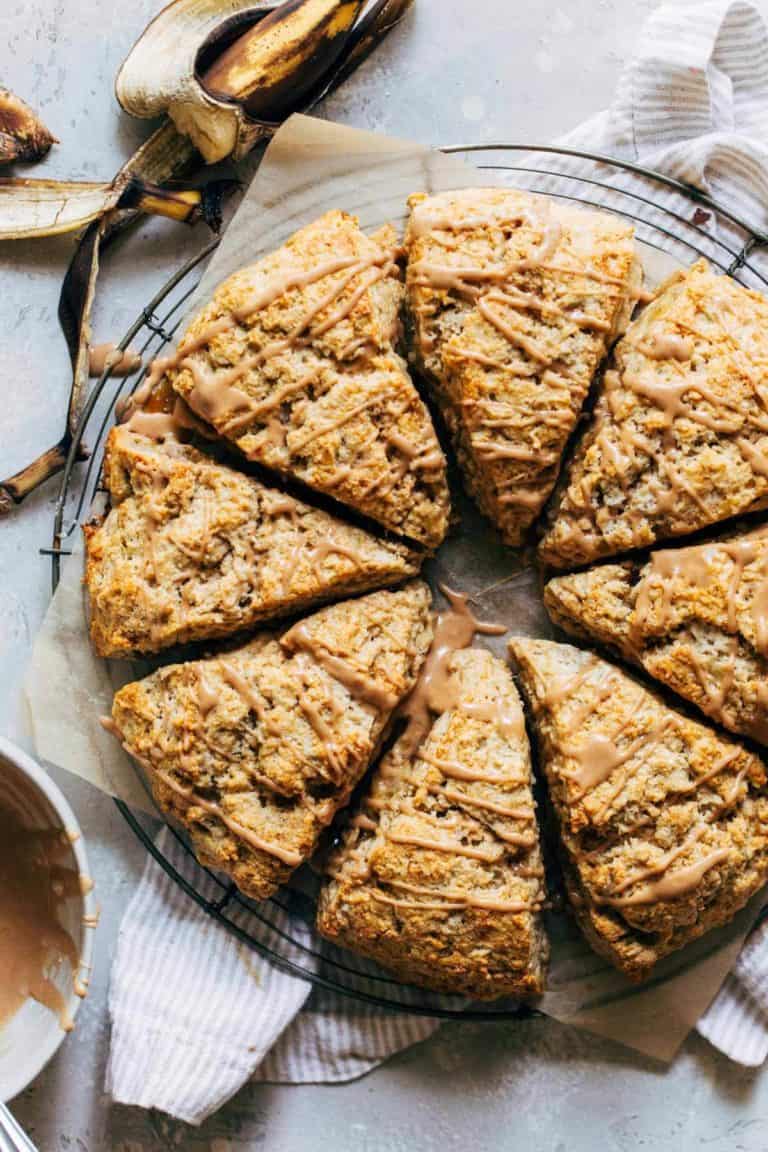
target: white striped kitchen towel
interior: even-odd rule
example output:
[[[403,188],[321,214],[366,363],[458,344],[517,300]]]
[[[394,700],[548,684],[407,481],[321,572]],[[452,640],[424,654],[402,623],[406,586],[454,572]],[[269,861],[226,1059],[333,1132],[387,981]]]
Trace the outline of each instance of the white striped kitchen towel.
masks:
[[[251,1077],[287,1082],[336,1081],[359,1076],[396,1051],[428,1036],[436,1026],[435,1021],[382,1013],[324,992],[309,993],[309,984],[278,971],[215,925],[151,860],[122,924],[111,985],[112,1038],[107,1087],[116,1100],[160,1109],[195,1124],[201,1122]],[[693,0],[662,5],[648,20],[635,55],[623,71],[612,107],[570,133],[563,142],[655,168],[706,191],[760,231],[768,231],[768,35],[758,8],[741,0]],[[752,935],[734,970],[698,1027],[702,1034],[734,1059],[747,1064],[761,1063],[768,1051],[768,926]],[[703,232],[696,242],[723,268],[743,241],[738,231],[702,212],[693,221]],[[642,195],[664,204],[674,199],[634,174],[610,174],[617,191],[604,193],[606,206],[622,211],[622,195]],[[163,831],[162,846],[184,876],[194,864]],[[314,952],[319,943],[292,918],[291,933],[306,931],[306,948]],[[578,160],[557,167],[578,176]],[[757,248],[749,260],[765,268],[763,253]],[[690,249],[681,245],[679,256],[690,263]]]
[[[192,1124],[200,1124],[251,1078],[284,1083],[337,1082],[361,1076],[387,1057],[429,1036],[438,1027],[434,1020],[386,1012],[325,991],[310,992],[310,982],[283,973],[216,924],[151,857],[122,921],[111,977],[109,1003],[112,1030],[106,1089],[116,1102],[161,1110]],[[213,902],[222,894],[216,882],[199,866],[168,829],[160,831],[157,846],[184,879]],[[283,913],[271,902],[268,915],[274,933],[284,931],[296,943],[280,947],[283,954],[293,951],[303,966],[311,966],[319,943],[299,916]],[[268,942],[270,932],[236,904],[227,906],[227,914],[241,927]]]

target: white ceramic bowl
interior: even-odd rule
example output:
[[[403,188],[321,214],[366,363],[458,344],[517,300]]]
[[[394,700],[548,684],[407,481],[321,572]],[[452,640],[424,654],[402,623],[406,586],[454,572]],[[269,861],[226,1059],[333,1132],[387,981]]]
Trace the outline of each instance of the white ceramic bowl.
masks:
[[[0,1101],[7,1102],[23,1090],[38,1074],[58,1049],[66,1034],[53,1013],[29,999],[9,1022],[0,1027]],[[90,878],[85,846],[78,823],[71,808],[58,787],[43,769],[24,752],[5,738],[0,737],[0,776],[11,780],[15,790],[23,790],[25,804],[41,824],[64,830],[70,839],[69,855],[61,860],[63,866],[73,869],[83,878]],[[69,897],[60,908],[61,923],[72,937],[81,958],[80,974],[87,982],[92,962],[93,927],[97,913],[93,890]],[[65,999],[69,1016],[74,1021],[81,999],[74,991],[72,975],[67,964],[56,981]]]

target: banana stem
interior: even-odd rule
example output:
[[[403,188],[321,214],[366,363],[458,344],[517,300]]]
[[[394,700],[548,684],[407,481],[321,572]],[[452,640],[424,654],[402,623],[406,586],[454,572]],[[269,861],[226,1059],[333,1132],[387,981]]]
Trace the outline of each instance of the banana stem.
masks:
[[[68,433],[55,445],[13,476],[0,483],[0,517],[7,515],[38,487],[50,478],[63,470],[70,444],[70,438]],[[88,451],[82,446],[79,459],[87,459]]]
[[[117,204],[118,209],[136,210],[148,214],[161,216],[186,223],[191,223],[201,215],[204,192],[198,188],[173,190],[146,183],[134,177],[128,183]]]

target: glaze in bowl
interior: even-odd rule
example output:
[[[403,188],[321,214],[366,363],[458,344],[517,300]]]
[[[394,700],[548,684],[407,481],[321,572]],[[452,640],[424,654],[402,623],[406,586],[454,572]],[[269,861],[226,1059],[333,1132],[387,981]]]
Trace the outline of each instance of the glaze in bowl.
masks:
[[[76,872],[81,879],[80,890],[63,901],[60,911],[61,924],[72,937],[80,957],[79,984],[86,986],[91,971],[94,923],[97,913],[83,837],[73,811],[58,787],[45,771],[29,756],[7,739],[0,737],[0,798],[5,782],[8,791],[23,798],[24,813],[38,826],[59,829],[66,835],[67,845],[61,861],[62,865]],[[67,1034],[53,1013],[34,1001],[28,999],[15,1015],[0,1027],[0,1101],[7,1102],[20,1093],[38,1074],[58,1049]],[[66,963],[53,981],[64,995],[68,1017],[74,1021],[82,998],[74,992],[74,976]]]

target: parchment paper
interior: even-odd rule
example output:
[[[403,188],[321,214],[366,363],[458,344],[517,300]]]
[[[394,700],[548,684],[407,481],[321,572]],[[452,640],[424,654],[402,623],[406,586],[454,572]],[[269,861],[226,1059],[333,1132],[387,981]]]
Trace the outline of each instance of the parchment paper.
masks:
[[[279,130],[190,303],[190,313],[209,298],[217,284],[234,271],[283,243],[295,230],[336,206],[356,214],[363,228],[372,230],[388,220],[402,228],[409,193],[510,182],[505,174],[477,170],[459,160],[414,144],[295,115]],[[759,894],[733,923],[660,963],[651,982],[636,988],[589,949],[567,914],[548,913],[552,953],[548,989],[539,1006],[552,1017],[613,1039],[660,1060],[669,1061],[719,989],[763,900]],[[43,761],[60,766],[140,809],[155,811],[128,757],[98,723],[98,715],[108,714],[115,687],[146,672],[141,662],[106,662],[94,656],[88,641],[82,580],[82,550],[78,547],[68,563],[35,644],[25,684],[37,754]],[[453,479],[454,504],[461,517],[461,530],[447,541],[427,573],[471,594],[483,617],[506,623],[510,633],[547,636],[553,633],[539,597],[537,572],[526,555],[504,548]],[[643,249],[647,280],[654,282],[674,269],[674,260],[649,248]],[[489,640],[489,647],[504,656],[506,639]]]

